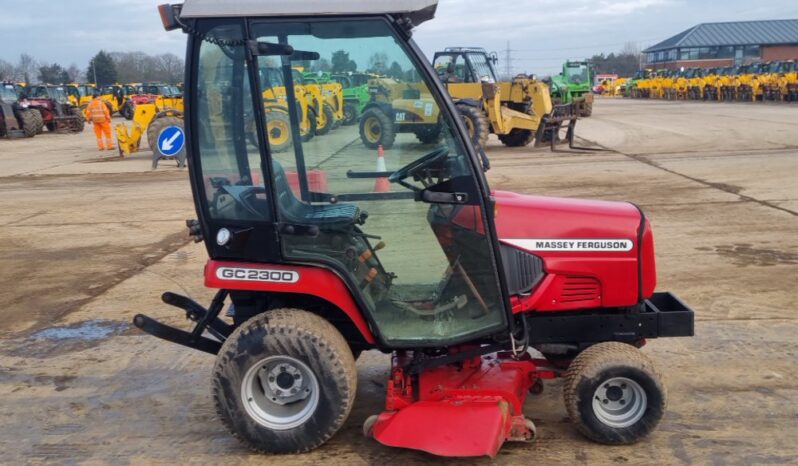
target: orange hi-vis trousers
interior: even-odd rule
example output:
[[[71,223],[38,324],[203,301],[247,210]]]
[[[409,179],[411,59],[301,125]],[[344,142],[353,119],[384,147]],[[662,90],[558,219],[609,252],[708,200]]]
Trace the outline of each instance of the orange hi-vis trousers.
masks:
[[[93,123],[94,132],[97,140],[97,145],[99,149],[103,150],[103,133],[106,141],[105,148],[109,150],[114,149],[114,145],[113,140],[111,137],[111,122],[102,122],[100,123]]]

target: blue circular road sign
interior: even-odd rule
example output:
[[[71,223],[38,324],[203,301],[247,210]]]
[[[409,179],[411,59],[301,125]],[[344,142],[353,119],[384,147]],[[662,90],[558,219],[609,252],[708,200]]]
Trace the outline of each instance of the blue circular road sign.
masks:
[[[177,154],[183,149],[185,142],[185,135],[182,127],[178,126],[168,126],[161,131],[158,137],[157,145],[158,149],[162,156],[169,157],[175,156]]]

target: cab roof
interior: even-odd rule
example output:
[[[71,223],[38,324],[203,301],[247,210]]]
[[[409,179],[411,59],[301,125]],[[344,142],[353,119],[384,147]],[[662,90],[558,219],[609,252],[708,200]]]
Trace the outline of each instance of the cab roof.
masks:
[[[241,16],[256,17],[319,16],[336,16],[389,15],[407,17],[415,27],[433,18],[437,7],[438,0],[334,0],[197,0],[184,0],[180,14],[181,18],[237,17]]]

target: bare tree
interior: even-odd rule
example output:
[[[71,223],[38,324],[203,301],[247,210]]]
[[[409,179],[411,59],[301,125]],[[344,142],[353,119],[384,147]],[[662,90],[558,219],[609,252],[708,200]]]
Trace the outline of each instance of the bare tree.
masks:
[[[71,82],[78,82],[82,81],[83,74],[80,68],[73,62],[66,70],[67,73]]]
[[[0,59],[0,81],[5,80],[14,80],[14,66],[10,63],[4,60]]]
[[[32,83],[38,73],[39,63],[30,55],[23,53],[20,57],[15,69],[15,80],[21,80],[27,83]]]

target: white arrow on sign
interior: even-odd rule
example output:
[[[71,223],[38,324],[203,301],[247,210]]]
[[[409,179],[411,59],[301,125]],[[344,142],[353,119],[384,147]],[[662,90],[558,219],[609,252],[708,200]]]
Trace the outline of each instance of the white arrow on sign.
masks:
[[[176,131],[174,135],[173,136],[169,138],[164,140],[161,147],[162,151],[170,151],[173,147],[174,142],[180,137],[181,133],[180,131]]]

